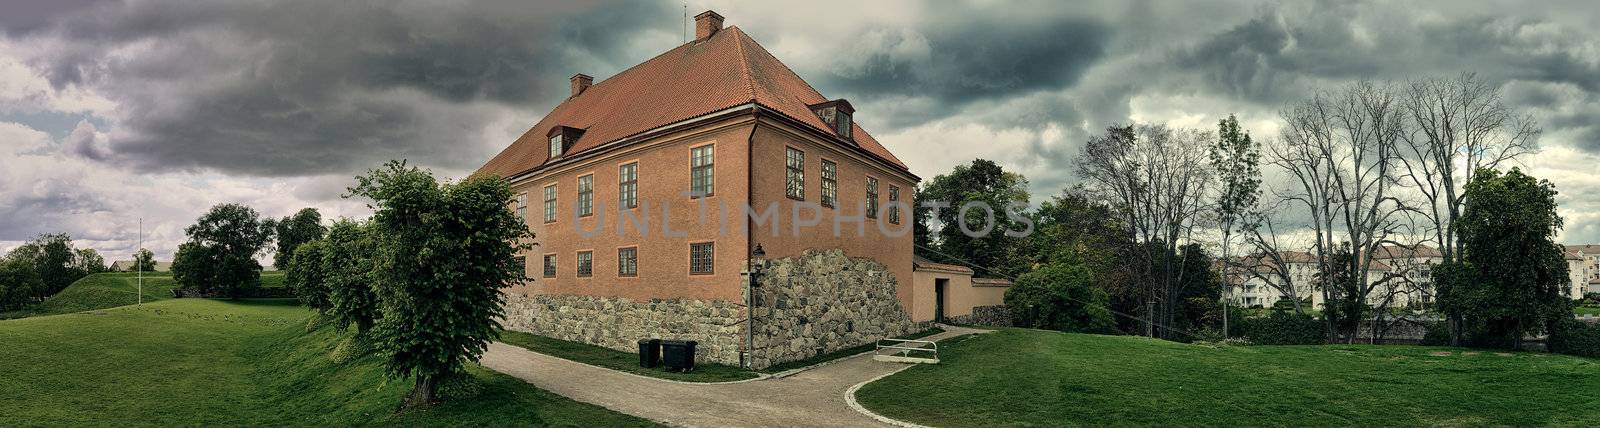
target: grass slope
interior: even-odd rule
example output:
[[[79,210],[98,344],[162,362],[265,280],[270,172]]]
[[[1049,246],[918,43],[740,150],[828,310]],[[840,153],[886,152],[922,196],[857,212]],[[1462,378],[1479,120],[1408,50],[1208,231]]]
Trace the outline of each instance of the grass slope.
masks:
[[[892,418],[938,426],[1051,426],[1074,425],[1287,426],[1589,425],[1600,418],[1600,360],[1528,352],[1512,354],[1449,348],[1405,346],[1243,346],[1215,348],[1136,338],[1007,329],[984,335],[940,342],[940,365],[921,365],[862,387],[856,398],[869,409]]]
[[[432,408],[397,415],[392,413],[412,382],[386,380],[376,356],[357,356],[340,349],[348,339],[329,328],[309,328],[311,313],[287,300],[239,300],[178,299],[108,310],[0,321],[0,392],[0,426],[166,426],[401,425],[408,426],[469,425],[644,426],[649,422],[553,395],[513,378],[472,366],[477,391]]]
[[[0,320],[35,316],[63,314],[138,304],[138,296],[143,293],[145,303],[173,298],[172,289],[179,287],[170,272],[145,272],[143,276],[143,292],[140,293],[138,274],[133,272],[111,272],[93,274],[83,277],[58,293],[36,306],[21,310],[0,313]],[[285,273],[276,271],[261,273],[261,287],[283,287]]]

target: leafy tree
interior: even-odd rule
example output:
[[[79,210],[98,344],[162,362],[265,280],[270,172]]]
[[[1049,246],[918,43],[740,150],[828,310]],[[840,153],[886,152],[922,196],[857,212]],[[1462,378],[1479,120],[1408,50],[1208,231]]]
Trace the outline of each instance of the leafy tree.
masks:
[[[273,266],[279,269],[287,269],[294,251],[302,244],[322,238],[326,230],[321,224],[321,215],[315,208],[305,208],[292,215],[270,223],[274,231],[277,243],[277,248],[274,255]]]
[[[1109,333],[1115,330],[1115,322],[1107,308],[1108,296],[1104,291],[1092,286],[1092,274],[1088,268],[1080,264],[1052,263],[1032,272],[1021,275],[1004,296],[1004,302],[1010,313],[1014,324],[1021,327],[1038,328],[1072,332]]]
[[[75,264],[76,252],[68,235],[64,234],[42,234],[30,244],[38,248],[34,258],[35,268],[45,285],[43,293],[36,297],[41,300],[62,290],[86,274]]]
[[[194,242],[186,242],[181,244],[175,254],[171,269],[175,281],[189,288],[203,293],[210,292],[218,282],[215,276],[218,270],[215,268],[216,258],[210,248]]]
[[[1572,318],[1571,301],[1563,297],[1562,288],[1569,277],[1563,249],[1554,239],[1564,223],[1556,211],[1556,191],[1550,181],[1534,179],[1515,168],[1503,174],[1494,170],[1481,170],[1465,186],[1463,212],[1456,222],[1464,254],[1463,263],[1445,277],[1447,281],[1440,294],[1440,309],[1461,319],[1464,329],[1476,344],[1508,344],[1514,349],[1520,348],[1522,336],[1540,331],[1555,322]]]
[[[254,209],[238,204],[218,204],[198,219],[196,223],[185,229],[194,248],[203,248],[204,252],[192,252],[193,260],[185,260],[181,257],[174,261],[208,261],[205,265],[191,264],[185,267],[195,274],[174,276],[183,286],[202,290],[215,289],[236,297],[240,289],[258,286],[261,267],[254,257],[261,252],[273,233]]]
[[[0,259],[0,310],[11,310],[20,309],[36,302],[36,298],[45,286],[43,280],[38,274],[31,258],[23,257],[8,256]]]
[[[934,201],[949,203],[947,207],[934,212],[925,208],[917,216],[920,221],[936,219],[943,226],[933,231],[923,224],[924,237],[917,253],[934,261],[971,265],[982,275],[1005,277],[1013,277],[1030,269],[1026,235],[1032,232],[1031,218],[1021,214],[1029,199],[1026,178],[1019,174],[1004,171],[997,163],[976,158],[968,165],[957,166],[952,172],[935,177],[919,190],[915,199],[920,203]],[[970,203],[978,204],[967,210],[963,219],[960,209]],[[984,232],[986,224],[992,228]]]
[[[154,254],[149,250],[141,247],[134,256],[134,264],[132,267],[132,271],[141,271],[148,272],[156,270],[156,263],[154,259]]]
[[[75,269],[86,274],[100,273],[108,270],[103,257],[95,249],[79,249],[75,251],[76,255],[74,262]]]
[[[1210,165],[1215,171],[1220,182],[1220,186],[1215,212],[1221,235],[1221,253],[1224,263],[1231,262],[1230,253],[1234,228],[1253,209],[1260,197],[1260,148],[1254,142],[1248,132],[1242,131],[1235,116],[1231,115],[1219,122],[1218,139],[1209,152]],[[1223,335],[1228,335],[1226,311],[1228,298],[1223,296]]]
[[[373,326],[379,317],[379,300],[375,290],[374,264],[377,250],[376,243],[370,232],[370,226],[341,218],[332,225],[324,242],[320,267],[327,292],[327,300],[334,324],[342,329],[352,325],[356,326],[359,335],[365,335]]]
[[[326,314],[330,308],[328,287],[326,281],[326,275],[323,267],[327,242],[321,239],[303,243],[296,248],[293,256],[286,266],[286,273],[285,284],[304,305],[316,309],[320,313]]]
[[[414,377],[416,383],[407,405],[434,402],[439,381],[460,374],[465,362],[478,359],[498,330],[504,297],[499,290],[522,279],[516,257],[520,242],[531,234],[505,203],[513,197],[508,183],[500,177],[472,176],[457,184],[440,185],[430,173],[400,162],[392,162],[359,178],[350,194],[369,198],[375,202],[372,235],[378,241],[374,274],[383,314],[373,329],[378,347],[387,357],[388,374],[395,377]]]

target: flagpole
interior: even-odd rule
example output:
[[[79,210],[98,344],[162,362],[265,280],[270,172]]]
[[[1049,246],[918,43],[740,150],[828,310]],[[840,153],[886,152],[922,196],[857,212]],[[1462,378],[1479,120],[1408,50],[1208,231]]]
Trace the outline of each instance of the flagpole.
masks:
[[[142,216],[138,221],[138,249],[135,255],[135,266],[137,273],[138,292],[137,303],[138,305],[142,306],[143,289],[142,286],[142,275],[143,269],[142,262],[138,258],[141,254],[143,250],[142,237]]]

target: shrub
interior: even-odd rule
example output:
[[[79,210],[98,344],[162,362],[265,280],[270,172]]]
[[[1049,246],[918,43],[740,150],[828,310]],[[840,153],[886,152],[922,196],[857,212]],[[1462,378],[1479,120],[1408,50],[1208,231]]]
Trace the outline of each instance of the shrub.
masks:
[[[304,305],[318,310],[319,313],[326,313],[330,306],[326,275],[323,269],[323,261],[326,243],[320,239],[298,245],[287,264],[285,284]]]
[[[329,313],[335,326],[341,330],[355,324],[358,334],[365,334],[375,323],[380,316],[378,299],[373,284],[374,268],[373,259],[376,248],[367,225],[348,220],[342,219],[333,224],[323,242],[321,267],[328,296]]]
[[[1573,319],[1565,319],[1555,322],[1551,329],[1547,344],[1551,352],[1588,357],[1600,357],[1600,325],[1593,325]]]
[[[1450,332],[1447,322],[1430,322],[1425,325],[1425,332],[1420,344],[1427,346],[1446,346],[1450,344]]]
[[[1107,333],[1114,331],[1115,323],[1107,307],[1109,299],[1107,292],[1091,286],[1091,274],[1086,266],[1054,263],[1019,277],[1014,285],[1006,292],[1004,300],[1015,326],[1074,332]]]
[[[1244,336],[1254,344],[1269,345],[1296,345],[1325,344],[1327,336],[1324,322],[1309,315],[1280,311],[1274,311],[1266,317],[1247,319],[1241,327]]]

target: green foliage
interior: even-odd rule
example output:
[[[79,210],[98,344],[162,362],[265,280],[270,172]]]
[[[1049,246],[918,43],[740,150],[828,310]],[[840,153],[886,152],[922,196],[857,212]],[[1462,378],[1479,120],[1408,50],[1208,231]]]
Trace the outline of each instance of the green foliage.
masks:
[[[1092,274],[1086,266],[1056,263],[1048,265],[1019,277],[1004,296],[1004,302],[1011,314],[1012,321],[1015,326],[1073,332],[1108,333],[1115,331],[1115,322],[1107,308],[1108,298],[1106,292],[1092,286]]]
[[[301,244],[294,250],[294,254],[289,262],[285,273],[286,279],[286,286],[292,290],[297,297],[304,305],[316,309],[319,313],[326,314],[330,308],[328,286],[325,272],[323,268],[327,242],[319,239]]]
[[[1023,236],[1013,236],[1032,228],[1031,219],[1022,213],[1028,202],[1027,179],[1019,174],[1005,171],[993,161],[975,158],[970,165],[958,165],[952,172],[934,177],[919,189],[915,198],[919,203],[914,207],[919,224],[924,220],[937,220],[942,226],[934,232],[924,226],[918,240],[918,254],[935,261],[973,266],[979,276],[1014,277],[1031,269],[1026,241]],[[960,208],[969,203],[984,203],[993,213],[993,223],[989,222],[987,211],[976,206],[967,210],[965,218],[960,218]],[[920,202],[945,201],[949,206],[934,213]],[[982,236],[968,236],[961,228],[962,223],[970,231],[982,232],[987,223],[993,227],[987,234],[975,233]]]
[[[143,273],[142,288],[139,284],[141,280],[136,272],[114,272],[88,275],[42,302],[22,310],[0,314],[0,319],[65,314],[133,305],[141,300],[146,303],[173,298],[172,290],[178,286],[171,276],[164,273]]]
[[[134,264],[130,270],[133,271],[143,271],[148,272],[155,271],[156,265],[153,252],[144,248],[140,248],[134,256]]]
[[[74,269],[86,275],[105,272],[109,270],[103,257],[94,249],[77,249],[75,252]]]
[[[32,304],[45,287],[43,280],[39,276],[31,259],[23,257],[5,257],[0,259],[0,311],[15,310],[20,309]]]
[[[1568,271],[1563,248],[1553,240],[1563,224],[1556,210],[1556,191],[1550,182],[1536,179],[1514,168],[1505,174],[1492,170],[1480,171],[1465,187],[1465,200],[1462,214],[1456,222],[1464,254],[1462,262],[1455,265],[1447,264],[1440,285],[1440,309],[1461,319],[1463,333],[1475,343],[1519,347],[1524,335],[1536,333],[1552,323],[1572,317],[1572,302],[1563,295],[1562,289],[1568,281]]]
[[[1268,316],[1244,319],[1240,326],[1240,330],[1251,343],[1261,345],[1297,345],[1326,344],[1327,340],[1324,323],[1310,315],[1293,313],[1289,311],[1273,310]]]
[[[274,231],[277,247],[273,261],[273,267],[286,271],[296,249],[301,245],[322,238],[326,230],[321,224],[321,215],[315,208],[305,208],[292,215],[269,223]]]
[[[375,259],[377,250],[376,243],[368,225],[344,219],[335,222],[322,242],[320,268],[327,294],[327,301],[333,324],[342,330],[354,324],[358,333],[363,335],[370,330],[379,317],[379,300],[375,290]]]
[[[461,372],[464,362],[477,360],[498,329],[504,298],[499,289],[522,280],[515,256],[520,247],[514,244],[532,235],[505,203],[513,198],[508,182],[498,177],[472,176],[457,184],[440,185],[430,173],[400,162],[391,162],[358,178],[350,194],[369,198],[376,203],[371,232],[377,243],[375,278],[382,315],[373,329],[378,347],[387,358],[386,366],[391,376],[398,378],[413,376],[418,380],[409,404],[435,401],[437,382]]]
[[[1221,191],[1216,208],[1218,219],[1225,225],[1231,225],[1242,217],[1245,212],[1255,205],[1261,194],[1260,161],[1260,150],[1248,133],[1240,129],[1237,119],[1233,114],[1220,121],[1218,139],[1210,149],[1209,158],[1221,181]],[[1224,234],[1232,231],[1224,229]]]
[[[190,241],[179,246],[179,255],[175,257],[173,271],[178,280],[184,287],[202,291],[217,291],[236,296],[241,289],[259,286],[261,267],[254,257],[261,253],[272,234],[271,225],[263,223],[258,213],[254,209],[238,204],[219,204],[197,219],[196,223],[185,229]],[[183,265],[180,273],[179,263]]]
[[[1327,297],[1324,307],[1324,316],[1329,318],[1342,337],[1352,337],[1356,334],[1363,316],[1370,308],[1361,289],[1361,282],[1350,274],[1355,270],[1354,265],[1357,261],[1348,244],[1342,244],[1329,251],[1327,274],[1320,272],[1315,275],[1317,289],[1326,291]]]
[[[1600,358],[1600,326],[1569,318],[1556,321],[1551,327],[1547,345],[1550,352],[1595,358]]]

